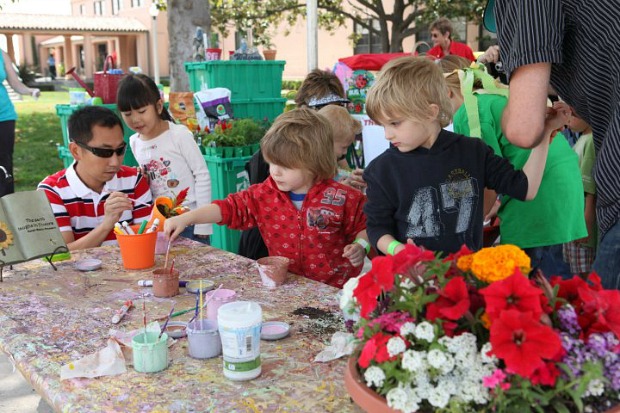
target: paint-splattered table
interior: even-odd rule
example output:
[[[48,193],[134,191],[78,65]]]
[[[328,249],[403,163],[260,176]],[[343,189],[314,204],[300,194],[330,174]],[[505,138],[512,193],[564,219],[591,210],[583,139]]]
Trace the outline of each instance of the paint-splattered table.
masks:
[[[335,288],[292,275],[287,283],[274,290],[264,289],[253,261],[224,251],[183,240],[172,248],[170,255],[174,257],[182,279],[207,278],[237,292],[237,299],[256,301],[262,306],[264,320],[282,320],[292,325],[291,336],[279,341],[261,343],[262,373],[257,379],[245,382],[230,381],[222,375],[222,357],[206,360],[191,359],[188,354],[187,339],[178,340],[171,348],[169,369],[153,374],[141,374],[130,368],[126,374],[99,378],[60,380],[60,366],[104,347],[112,327],[127,331],[139,328],[142,322],[141,299],[137,309],[132,309],[117,326],[111,324],[111,317],[127,299],[136,299],[152,289],[139,287],[137,280],[150,278],[151,270],[129,272],[123,269],[118,248],[104,247],[74,253],[71,261],[57,262],[58,272],[41,260],[21,264],[6,272],[5,281],[0,284],[0,349],[12,356],[17,367],[57,412],[339,412],[358,411],[348,397],[343,381],[345,359],[322,364],[313,362],[315,355],[322,350],[334,331],[342,328]],[[165,316],[174,300],[177,309],[192,308],[196,296],[181,289],[181,294],[168,300],[147,295],[146,302],[149,318]],[[100,258],[104,268],[93,272],[79,272],[74,267],[75,261],[82,258]],[[156,266],[163,266],[163,256],[157,256]],[[177,318],[186,322],[191,313]]]

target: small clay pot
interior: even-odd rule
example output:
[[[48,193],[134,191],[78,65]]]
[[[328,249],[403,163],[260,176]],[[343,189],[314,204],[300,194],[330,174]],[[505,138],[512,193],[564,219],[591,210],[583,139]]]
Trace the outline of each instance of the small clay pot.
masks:
[[[286,281],[288,273],[288,267],[290,262],[289,258],[276,256],[260,258],[257,262],[258,269],[264,286],[270,288],[274,288],[281,285]]]
[[[171,273],[169,268],[160,268],[153,271],[153,294],[157,297],[165,298],[175,296],[179,294],[179,272],[175,270]]]

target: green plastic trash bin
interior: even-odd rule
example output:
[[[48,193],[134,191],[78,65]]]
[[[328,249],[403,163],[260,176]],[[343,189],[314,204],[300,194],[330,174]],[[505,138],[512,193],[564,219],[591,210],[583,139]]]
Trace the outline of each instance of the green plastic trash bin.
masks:
[[[259,144],[241,147],[205,148],[207,154],[204,157],[209,170],[212,186],[212,200],[219,200],[223,199],[230,194],[246,189],[249,185],[249,178],[245,168],[246,163],[250,160],[254,152],[259,148]],[[225,250],[230,252],[237,253],[241,232],[237,230],[233,230],[223,225],[214,225],[211,240],[211,245],[217,248]]]
[[[69,142],[68,121],[70,117],[81,106],[65,104],[58,104],[56,107],[56,112],[60,119],[64,145],[59,145],[58,148],[59,156],[63,161],[65,168],[71,165],[73,161],[73,157],[68,149]],[[123,164],[129,166],[139,166],[130,148],[128,147],[124,157]],[[134,133],[123,121],[124,140],[129,146],[129,137]],[[116,104],[104,104],[102,106],[112,110],[121,117],[117,109]]]

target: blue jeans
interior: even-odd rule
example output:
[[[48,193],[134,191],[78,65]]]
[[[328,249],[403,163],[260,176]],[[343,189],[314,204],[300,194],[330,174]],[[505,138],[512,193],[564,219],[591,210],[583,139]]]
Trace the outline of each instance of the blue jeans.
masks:
[[[601,240],[596,252],[596,257],[593,266],[593,270],[600,276],[603,287],[607,289],[620,289],[620,222],[616,222],[605,234]]]
[[[560,276],[563,278],[572,278],[572,276],[569,265],[564,261],[563,256],[562,244],[555,244],[557,245],[529,248],[524,248],[524,252],[530,257],[531,261],[532,273],[539,269],[543,272],[543,275],[547,278],[554,276]]]
[[[201,238],[194,235],[194,225],[189,225],[191,226],[187,226],[184,230],[180,235],[180,236],[208,245],[210,245],[210,235],[205,238]]]

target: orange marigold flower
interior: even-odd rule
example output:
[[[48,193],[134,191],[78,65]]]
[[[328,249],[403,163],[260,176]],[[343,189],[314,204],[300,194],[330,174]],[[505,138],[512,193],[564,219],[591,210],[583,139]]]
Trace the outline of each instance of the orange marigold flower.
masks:
[[[515,268],[519,268],[523,274],[528,274],[531,269],[529,256],[519,248],[513,245],[501,245],[495,247],[485,248],[473,254],[470,269],[474,276],[482,281],[491,282],[502,280],[514,274]]]
[[[473,261],[474,254],[468,254],[470,255],[463,256],[458,259],[457,263],[457,267],[462,271],[467,272],[471,270],[472,261]]]
[[[491,321],[489,316],[488,313],[484,312],[480,317],[480,320],[484,328],[489,329],[491,325]]]

